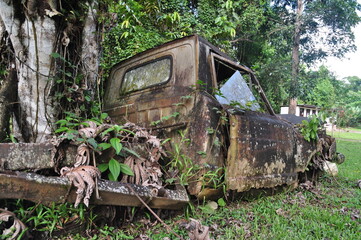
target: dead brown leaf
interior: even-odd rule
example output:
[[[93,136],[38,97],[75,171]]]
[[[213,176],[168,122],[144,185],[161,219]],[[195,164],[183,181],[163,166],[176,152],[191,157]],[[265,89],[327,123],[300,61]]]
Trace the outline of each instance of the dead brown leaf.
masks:
[[[76,161],[74,165],[74,167],[77,167],[81,165],[89,165],[90,159],[90,150],[88,146],[84,143],[83,143],[78,146],[77,151]]]
[[[148,235],[143,234],[140,234],[138,238],[137,236],[134,240],[150,240],[152,239],[147,236]]]
[[[78,132],[80,138],[93,138],[97,144],[104,142],[108,143],[111,138],[119,138],[124,148],[122,149],[128,149],[127,156],[124,160],[124,164],[128,165],[132,170],[135,176],[123,175],[121,182],[154,187],[158,189],[162,188],[162,179],[163,173],[160,165],[158,162],[162,155],[167,156],[162,147],[161,140],[150,133],[152,132],[133,123],[128,122],[122,126],[121,130],[115,134],[114,130],[110,131],[108,129],[113,128],[114,124],[102,124],[98,126],[93,122],[89,121],[85,126],[81,126]],[[100,161],[104,162],[108,161],[115,156],[115,151],[111,151],[103,152],[98,149],[94,149],[90,144],[73,140],[71,143],[78,145],[74,168],[84,165],[89,165],[92,159],[96,166],[96,158],[100,157]],[[67,176],[77,188],[77,204],[83,199],[87,203],[89,194],[93,188],[87,186],[93,186],[93,180],[87,177],[87,173],[79,172],[72,170],[66,169]]]
[[[60,172],[62,177],[67,177],[77,189],[76,194],[77,192],[77,197],[74,206],[77,207],[82,200],[87,207],[89,206],[89,200],[92,194],[95,187],[95,179],[99,179],[101,174],[97,167],[89,166],[80,166],[78,167],[72,168],[66,167],[62,168]]]
[[[84,137],[85,138],[94,138],[96,133],[96,128],[86,127],[87,128],[82,128],[78,130],[80,136]]]
[[[142,158],[138,158],[134,156],[128,156],[124,162],[124,164],[128,165],[132,170],[134,174],[134,176],[132,176],[124,175],[121,181],[121,182],[126,183],[132,183],[145,186],[152,186],[158,188],[158,189],[162,187],[162,183],[161,178],[163,174],[158,163],[151,163],[146,159]]]
[[[209,227],[207,226],[202,225],[198,220],[190,218],[190,221],[187,223],[183,222],[181,225],[181,227],[185,228],[188,232],[188,237],[189,235],[190,240],[210,240],[209,231]]]
[[[302,183],[299,185],[302,189],[307,190],[308,190],[308,191],[313,189],[314,187],[313,183],[311,181],[307,181],[303,183]]]
[[[280,208],[276,210],[276,214],[283,217],[288,218],[289,218],[289,211],[286,211],[281,208]]]
[[[343,207],[339,210],[341,214],[346,215],[350,215],[350,218],[354,221],[360,219],[360,210],[358,209],[349,208],[345,207]]]
[[[9,228],[5,228],[2,233],[2,236],[7,236],[11,235],[10,238],[6,238],[9,239],[16,239],[22,231],[26,229],[26,228],[25,224],[20,221],[15,215],[15,214],[11,212],[4,209],[0,208],[0,222],[8,222],[12,219],[13,219],[13,223]]]

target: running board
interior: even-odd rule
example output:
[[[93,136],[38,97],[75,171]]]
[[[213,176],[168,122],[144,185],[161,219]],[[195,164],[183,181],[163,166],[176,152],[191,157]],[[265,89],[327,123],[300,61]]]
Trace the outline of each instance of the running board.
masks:
[[[0,199],[23,199],[35,202],[40,202],[44,204],[48,204],[54,202],[69,202],[74,203],[76,198],[76,188],[72,187],[71,183],[67,178],[57,177],[47,177],[34,173],[14,172],[8,173],[0,173]],[[98,187],[100,199],[96,199],[94,192],[90,200],[90,204],[101,205],[128,206],[132,206],[139,207],[143,206],[138,196],[152,208],[167,209],[180,209],[189,203],[189,199],[185,187],[179,186],[177,190],[161,189],[158,191],[154,191],[154,188],[132,184],[110,181],[102,179],[98,181]],[[71,188],[70,193],[68,188]]]

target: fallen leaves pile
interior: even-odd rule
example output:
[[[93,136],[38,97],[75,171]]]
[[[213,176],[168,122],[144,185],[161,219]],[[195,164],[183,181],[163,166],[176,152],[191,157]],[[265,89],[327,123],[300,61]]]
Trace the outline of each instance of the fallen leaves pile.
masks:
[[[69,132],[64,133],[56,140],[54,145],[59,146],[62,141],[71,139],[70,144],[78,146],[74,167],[63,167],[60,171],[60,176],[68,178],[77,189],[76,193],[77,195],[75,206],[76,208],[82,200],[86,206],[89,206],[89,200],[94,190],[97,186],[97,179],[100,179],[101,173],[97,167],[99,157],[102,163],[109,163],[109,161],[116,161],[117,165],[124,164],[128,166],[132,174],[123,171],[121,182],[153,187],[156,191],[162,187],[162,174],[161,166],[158,162],[162,155],[167,156],[162,147],[160,139],[153,135],[146,129],[129,122],[122,126],[111,124],[104,124],[98,125],[94,122],[88,121],[81,126],[77,132],[71,132],[69,138]],[[116,174],[115,180],[119,177]]]

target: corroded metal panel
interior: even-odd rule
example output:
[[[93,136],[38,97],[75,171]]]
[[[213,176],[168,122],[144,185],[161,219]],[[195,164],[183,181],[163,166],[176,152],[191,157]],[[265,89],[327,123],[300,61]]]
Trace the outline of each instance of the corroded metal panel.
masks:
[[[304,171],[314,152],[310,150],[312,144],[306,142],[296,131],[293,126],[273,116],[254,112],[245,112],[244,114],[234,115],[230,115],[230,146],[228,151],[227,166],[227,182],[229,190],[236,190],[239,192],[247,191],[253,188],[269,188],[284,184],[291,184],[297,181],[298,172]]]
[[[70,182],[65,178],[57,177],[47,177],[33,173],[17,172],[19,173],[5,174],[0,173],[0,199],[24,199],[35,202],[40,202],[46,204],[53,202],[61,202],[65,201],[74,203],[76,198],[76,190],[73,186],[68,197],[67,194],[68,190],[71,186]],[[151,208],[173,209],[179,209],[185,206],[189,201],[186,189],[174,190],[163,189],[162,194],[154,195],[152,188],[143,186],[103,180],[99,180],[98,184],[99,194],[101,199],[96,199],[94,193],[89,204],[124,206],[135,206],[140,207],[142,204],[137,197],[136,194],[148,203]]]
[[[189,117],[189,123],[186,130],[187,136],[190,140],[189,146],[184,146],[183,151],[192,161],[194,165],[200,166],[201,168],[194,177],[193,181],[190,181],[188,188],[189,193],[197,196],[201,191],[203,186],[201,181],[195,181],[201,179],[203,174],[209,171],[213,171],[224,166],[225,155],[223,149],[225,142],[226,133],[224,131],[224,127],[221,123],[221,119],[218,110],[222,108],[219,103],[214,99],[210,97],[204,92],[201,92],[196,95],[196,100],[193,111],[190,112]]]

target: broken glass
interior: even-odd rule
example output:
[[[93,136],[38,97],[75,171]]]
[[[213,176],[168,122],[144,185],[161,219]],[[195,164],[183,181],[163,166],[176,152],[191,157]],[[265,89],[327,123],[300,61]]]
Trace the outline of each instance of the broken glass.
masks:
[[[224,84],[220,89],[219,93],[215,95],[216,99],[222,104],[237,106],[243,109],[248,109],[254,111],[260,110],[260,106],[257,101],[255,97],[245,81],[239,71],[236,71]]]

